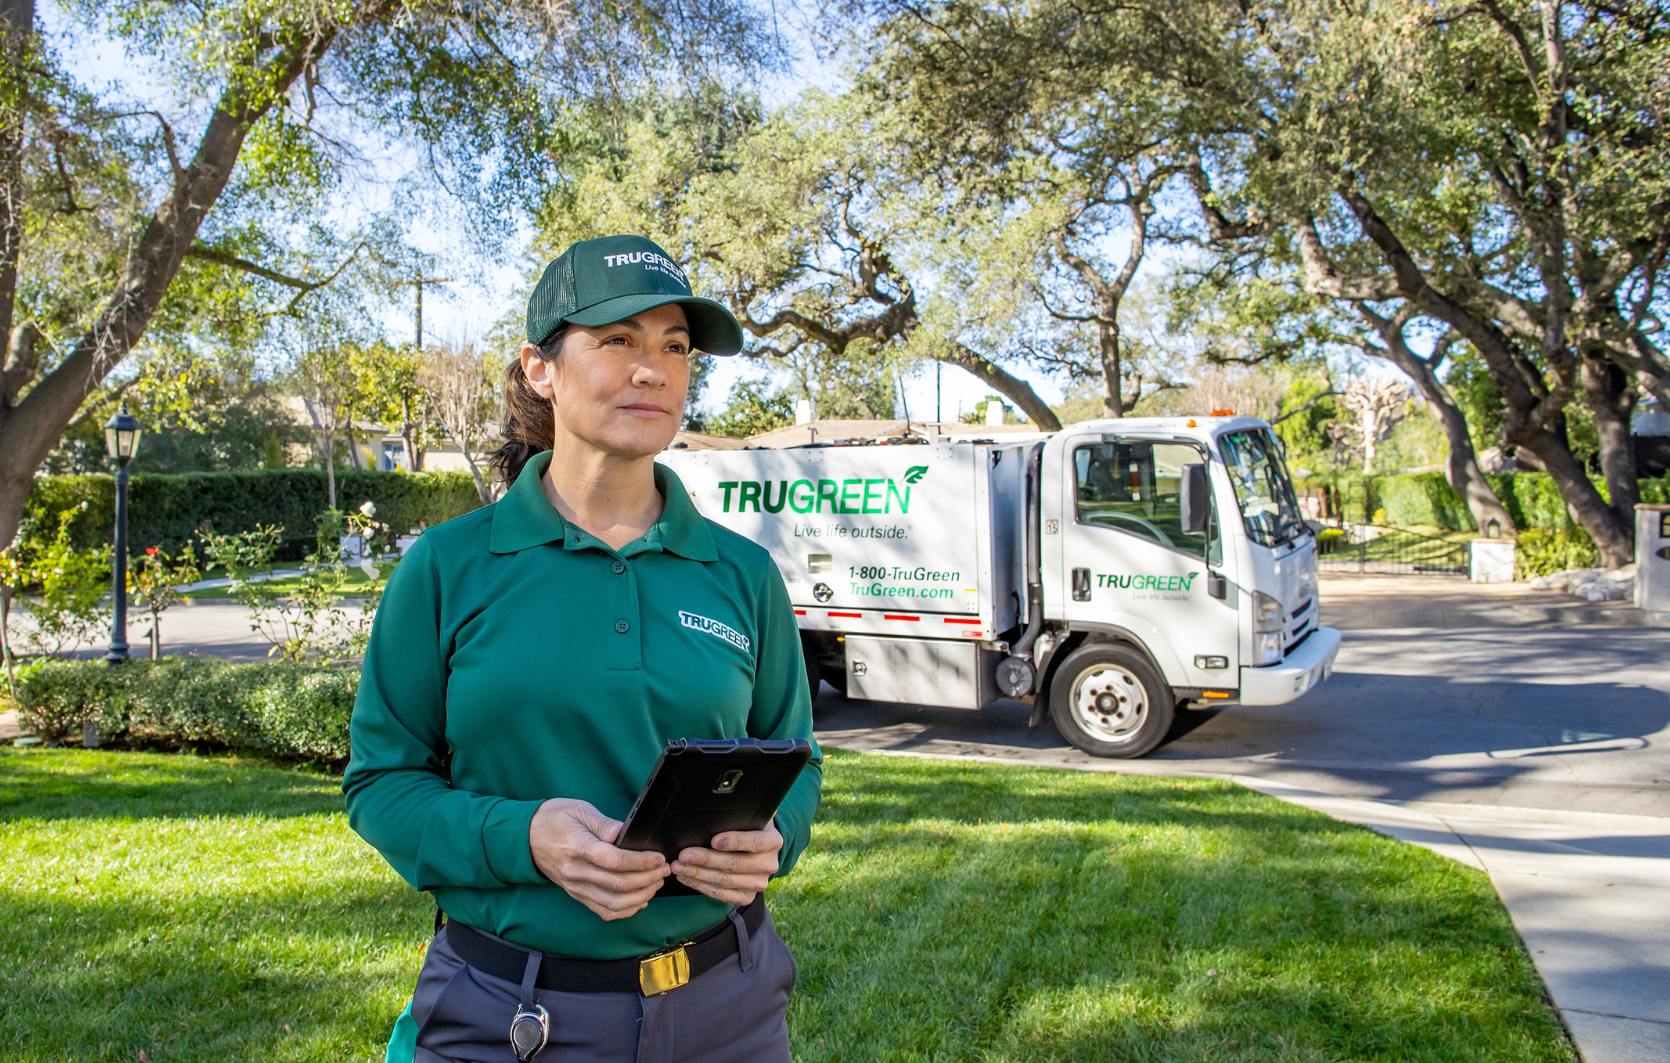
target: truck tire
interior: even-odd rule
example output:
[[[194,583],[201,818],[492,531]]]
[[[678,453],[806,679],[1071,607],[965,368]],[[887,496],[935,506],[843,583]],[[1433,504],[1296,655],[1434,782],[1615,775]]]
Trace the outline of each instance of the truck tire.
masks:
[[[1059,666],[1052,679],[1050,697],[1051,716],[1061,734],[1076,748],[1096,757],[1135,758],[1147,754],[1163,740],[1173,722],[1175,700],[1166,682],[1143,654],[1122,645],[1093,644],[1078,649]]]

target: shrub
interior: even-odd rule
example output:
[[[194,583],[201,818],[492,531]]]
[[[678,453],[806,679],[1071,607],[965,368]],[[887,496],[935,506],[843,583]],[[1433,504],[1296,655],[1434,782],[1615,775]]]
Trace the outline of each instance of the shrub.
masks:
[[[1473,530],[1474,522],[1463,501],[1449,485],[1441,472],[1384,476],[1376,479],[1374,492],[1376,504],[1385,510],[1389,523],[1396,526],[1426,526],[1449,530]]]
[[[175,551],[198,536],[201,525],[226,535],[272,524],[280,529],[279,557],[284,560],[300,559],[316,536],[315,517],[327,508],[325,476],[321,470],[284,469],[174,475],[133,475],[129,491],[129,540],[137,545]],[[353,511],[369,500],[374,503],[378,517],[402,535],[413,526],[438,524],[478,508],[480,502],[472,477],[462,472],[407,473],[342,471],[337,474],[337,508]],[[55,513],[87,502],[87,509],[72,525],[72,541],[83,549],[108,541],[114,510],[114,481],[107,475],[37,477],[27,505],[30,512]]]
[[[79,505],[56,514],[55,530],[50,537],[44,533],[42,520],[27,520],[15,545],[7,549],[4,577],[11,592],[28,608],[27,621],[19,624],[20,641],[37,653],[56,655],[81,642],[93,639],[105,618],[103,603],[110,583],[110,549],[107,545],[81,550],[73,545],[72,525],[84,512]]]
[[[41,736],[59,741],[92,721],[103,733],[176,746],[207,742],[284,756],[344,760],[349,754],[349,721],[358,684],[358,671],[289,663],[230,664],[213,659],[170,657],[156,662],[132,661],[114,668],[102,661],[42,661],[20,671],[17,696],[20,721]]]
[[[1595,567],[1598,563],[1598,552],[1591,537],[1579,528],[1552,530],[1531,527],[1519,533],[1515,553],[1515,578],[1524,580],[1572,569]]]

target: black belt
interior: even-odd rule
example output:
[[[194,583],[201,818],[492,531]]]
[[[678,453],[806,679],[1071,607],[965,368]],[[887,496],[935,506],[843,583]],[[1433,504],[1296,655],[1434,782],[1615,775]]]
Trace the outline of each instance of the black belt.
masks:
[[[684,984],[737,954],[738,944],[734,923],[729,916],[678,945],[644,957],[613,960],[592,960],[545,954],[540,964],[535,985],[543,990],[580,993],[637,992],[653,995]],[[462,923],[448,919],[444,927],[447,940],[459,957],[477,970],[515,984],[523,980],[531,951],[504,943]],[[750,936],[757,932],[767,914],[763,895],[756,895],[754,901],[737,912]]]

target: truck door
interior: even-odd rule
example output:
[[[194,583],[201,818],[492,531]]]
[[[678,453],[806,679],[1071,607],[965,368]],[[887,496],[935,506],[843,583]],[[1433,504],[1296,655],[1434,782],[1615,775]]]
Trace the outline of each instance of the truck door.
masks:
[[[1223,547],[1215,505],[1206,534],[1184,534],[1181,516],[1181,483],[1184,465],[1209,461],[1203,449],[1193,442],[1158,440],[1103,434],[1070,443],[1063,526],[1060,602],[1069,621],[1110,624],[1142,638],[1172,687],[1234,689],[1239,674],[1237,613],[1231,601],[1218,600],[1208,594],[1208,570],[1224,571]]]

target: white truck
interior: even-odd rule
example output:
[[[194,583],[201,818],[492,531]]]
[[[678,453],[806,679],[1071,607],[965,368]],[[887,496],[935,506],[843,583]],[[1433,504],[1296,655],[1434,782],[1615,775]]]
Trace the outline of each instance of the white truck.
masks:
[[[658,458],[678,473],[701,513],[770,549],[785,579],[800,627],[813,691],[821,678],[852,698],[982,709],[1003,695],[1033,703],[1032,726],[1048,712],[1065,738],[1088,754],[1112,757],[1142,757],[1166,736],[1178,706],[1279,704],[1295,699],[1329,676],[1341,640],[1338,631],[1319,626],[1316,551],[1269,424],[1251,417],[1097,420],[1018,440],[855,445],[823,444],[776,450],[669,450]]]

